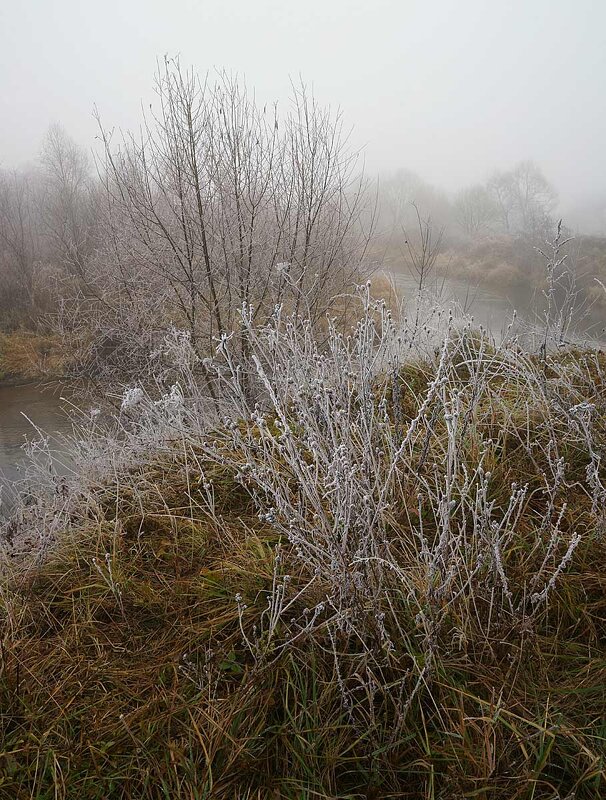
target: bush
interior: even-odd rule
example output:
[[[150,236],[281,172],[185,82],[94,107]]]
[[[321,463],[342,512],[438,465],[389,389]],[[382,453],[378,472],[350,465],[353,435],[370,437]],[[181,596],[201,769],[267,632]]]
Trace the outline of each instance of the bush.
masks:
[[[348,335],[331,326],[321,344],[306,321],[277,312],[262,329],[243,316],[251,360],[237,361],[228,336],[221,339],[215,357],[204,364],[214,392],[206,397],[198,387],[199,362],[186,336],[169,336],[173,386],[155,399],[140,386],[125,391],[111,440],[91,420],[76,477],[53,486],[4,525],[6,556],[2,596],[3,631],[1,684],[5,796],[299,798],[417,797],[592,798],[604,793],[606,745],[604,684],[605,534],[606,358],[602,352],[544,350],[540,358],[522,352],[515,339],[496,344],[436,312],[410,326],[364,292],[360,319]]]

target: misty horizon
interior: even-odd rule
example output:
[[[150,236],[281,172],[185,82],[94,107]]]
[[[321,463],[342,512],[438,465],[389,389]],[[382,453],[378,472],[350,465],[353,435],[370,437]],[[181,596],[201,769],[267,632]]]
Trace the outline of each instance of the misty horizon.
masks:
[[[36,160],[48,126],[58,122],[81,147],[95,151],[98,131],[92,110],[96,106],[105,127],[137,131],[143,109],[154,103],[153,74],[164,54],[179,55],[182,65],[203,74],[222,70],[243,76],[260,103],[289,104],[290,81],[304,80],[321,104],[341,109],[352,147],[361,152],[368,175],[387,175],[402,169],[412,170],[431,185],[450,194],[528,159],[537,163],[559,194],[559,214],[573,214],[572,226],[578,225],[586,207],[606,206],[606,161],[601,144],[606,136],[602,99],[606,60],[606,8],[591,2],[518,2],[501,9],[473,0],[462,5],[443,1],[427,9],[417,2],[382,2],[369,9],[363,3],[338,1],[286,8],[270,0],[253,4],[234,3],[224,8],[181,0],[166,14],[159,2],[132,2],[123,7],[110,3],[100,12],[68,0],[52,4],[30,0],[23,5],[0,9],[0,67],[3,76],[0,103],[0,168],[15,168]]]

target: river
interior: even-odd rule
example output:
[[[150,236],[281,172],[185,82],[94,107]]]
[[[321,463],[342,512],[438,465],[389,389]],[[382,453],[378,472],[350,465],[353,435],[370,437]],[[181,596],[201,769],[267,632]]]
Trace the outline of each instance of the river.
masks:
[[[475,287],[462,281],[444,280],[437,278],[427,288],[428,293],[439,298],[447,306],[454,302],[459,310],[472,316],[476,325],[481,325],[498,338],[511,322],[514,309],[522,316],[529,317],[530,298],[526,297],[520,292],[508,294],[500,293],[479,287]],[[418,282],[405,272],[398,272],[391,275],[399,293],[405,301],[416,299],[418,291]]]
[[[26,456],[23,446],[27,440],[39,439],[40,435],[34,425],[51,438],[51,448],[54,439],[70,432],[71,423],[64,409],[66,403],[61,398],[61,393],[57,391],[52,392],[47,388],[34,385],[0,387],[0,483],[17,481],[22,477]],[[58,441],[58,450],[62,446]]]
[[[23,447],[26,438],[35,439],[39,436],[32,422],[48,435],[53,436],[69,433],[71,426],[69,419],[64,410],[65,402],[61,400],[61,393],[33,385],[9,387],[0,387],[0,480],[14,481],[22,477],[25,458]],[[480,324],[498,338],[511,321],[514,308],[518,311],[519,318],[529,318],[532,297],[512,293],[508,296],[489,290],[472,287],[462,282],[452,281],[436,282],[431,289],[441,295],[446,305],[454,299],[460,309],[472,315],[476,324]],[[408,274],[400,273],[391,275],[399,291],[406,298],[414,299],[416,295],[416,284]],[[593,343],[599,340],[604,341],[603,331],[592,337]]]
[[[457,310],[473,318],[475,326],[481,326],[499,341],[512,322],[515,309],[517,322],[515,332],[520,335],[524,330],[527,336],[532,329],[538,332],[544,329],[542,325],[542,315],[537,311],[545,301],[539,291],[526,290],[516,287],[501,292],[469,284],[462,281],[442,279],[438,277],[427,288],[428,295],[438,297],[440,302],[446,307],[454,303]],[[567,341],[592,346],[603,345],[606,339],[603,315],[587,312],[573,322],[567,332]],[[418,292],[418,282],[405,272],[391,272],[390,277],[406,304],[411,303],[413,308]],[[532,339],[524,338],[525,344],[532,348]]]

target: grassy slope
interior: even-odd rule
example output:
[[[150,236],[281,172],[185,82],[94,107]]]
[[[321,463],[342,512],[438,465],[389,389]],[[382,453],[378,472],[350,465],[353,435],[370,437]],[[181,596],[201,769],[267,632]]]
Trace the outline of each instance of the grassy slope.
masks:
[[[564,491],[564,529],[581,529],[586,535],[554,592],[550,608],[527,628],[506,621],[488,639],[480,627],[460,619],[470,610],[454,603],[445,629],[439,632],[439,654],[423,688],[414,695],[403,729],[395,725],[394,709],[378,690],[373,696],[355,689],[359,664],[356,642],[344,634],[336,641],[318,632],[285,649],[266,668],[256,666],[243,643],[235,597],[240,592],[248,605],[241,622],[248,635],[260,620],[274,576],[276,533],[259,521],[249,499],[226,467],[209,467],[224,524],[217,528],[196,500],[199,490],[194,476],[178,460],[143,467],[129,479],[138,492],[110,484],[79,523],[77,539],[68,538],[41,568],[7,577],[1,588],[0,715],[0,798],[378,798],[598,798],[606,795],[606,546],[599,535],[585,495],[572,486]],[[522,445],[529,435],[541,437],[541,416],[529,420],[517,412],[516,387],[501,386],[501,399],[479,433],[472,426],[465,445],[472,459],[481,435],[497,442],[491,460],[493,497],[507,496],[512,481],[529,483],[531,490],[508,561],[518,565],[520,587],[534,563],[525,538],[544,516],[540,449],[529,455]],[[399,624],[411,634],[408,643],[385,660],[380,678],[385,683],[405,677],[424,657],[414,638],[415,620],[406,598],[393,592]],[[404,374],[406,415],[414,412],[414,396],[428,380],[427,368],[418,367]],[[398,537],[418,518],[416,495],[403,493],[397,500]],[[281,571],[290,573],[293,598],[308,576],[284,543]],[[596,375],[578,389],[594,402],[606,391]],[[565,454],[580,477],[587,465],[584,452],[570,450]],[[356,707],[345,708],[339,682],[347,683]],[[426,459],[428,474],[441,457],[438,450]],[[318,599],[330,588],[318,586]],[[338,651],[339,675],[332,651]],[[468,380],[462,367],[461,386]]]

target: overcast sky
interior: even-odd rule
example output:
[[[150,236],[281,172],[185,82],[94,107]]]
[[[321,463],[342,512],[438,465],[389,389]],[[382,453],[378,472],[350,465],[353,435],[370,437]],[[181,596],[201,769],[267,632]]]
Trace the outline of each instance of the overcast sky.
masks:
[[[106,126],[136,127],[142,102],[148,102],[157,56],[180,54],[182,62],[203,71],[219,67],[243,73],[262,100],[287,98],[290,78],[301,74],[321,101],[342,107],[346,122],[354,127],[353,142],[364,147],[369,171],[405,167],[450,190],[485,177],[494,169],[528,157],[536,160],[564,197],[576,198],[606,193],[606,0],[272,0],[0,0],[0,166],[14,166],[35,157],[48,124],[59,121],[83,146],[94,147],[93,105],[97,105]]]

